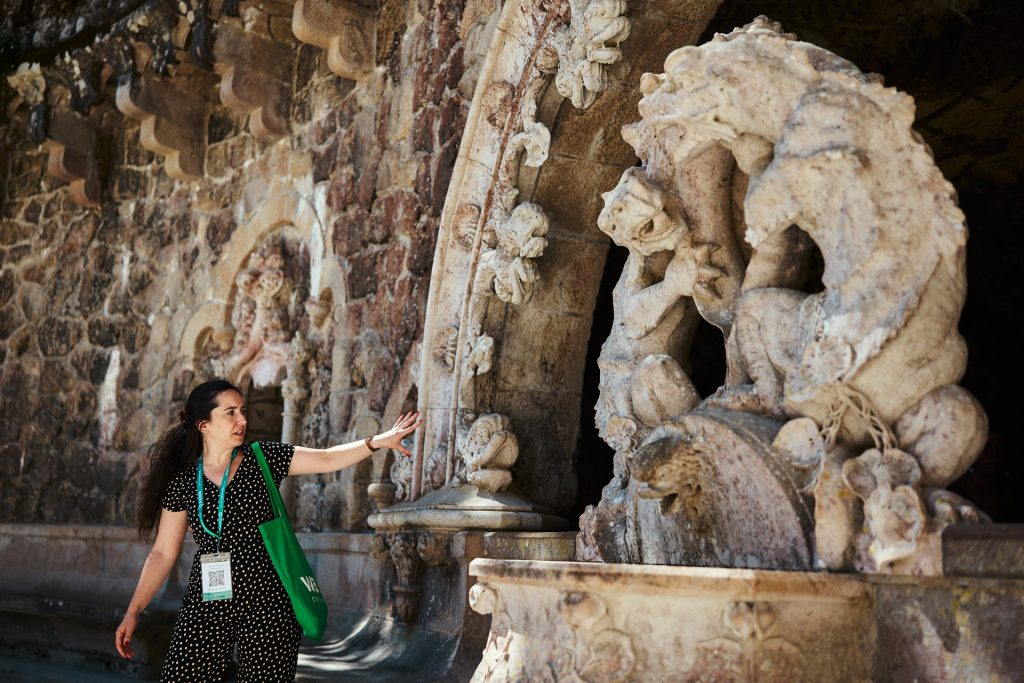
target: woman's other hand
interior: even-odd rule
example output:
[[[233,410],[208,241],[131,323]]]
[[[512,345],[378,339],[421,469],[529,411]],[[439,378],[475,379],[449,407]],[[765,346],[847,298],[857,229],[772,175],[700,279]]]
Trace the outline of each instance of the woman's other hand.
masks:
[[[374,448],[386,448],[395,450],[407,456],[413,455],[406,447],[401,444],[402,439],[416,430],[424,422],[419,416],[418,411],[411,411],[400,416],[393,427],[388,431],[373,437],[371,441]]]
[[[138,620],[137,616],[129,611],[125,615],[115,634],[115,645],[120,655],[125,659],[132,660],[135,654],[131,646],[131,638],[137,626]]]

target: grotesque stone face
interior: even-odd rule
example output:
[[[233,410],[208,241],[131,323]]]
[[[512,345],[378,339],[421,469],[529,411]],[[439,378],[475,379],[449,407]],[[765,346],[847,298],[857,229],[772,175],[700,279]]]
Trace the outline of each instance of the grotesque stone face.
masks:
[[[657,252],[674,249],[688,227],[679,216],[670,216],[666,208],[666,196],[664,190],[651,180],[641,169],[631,168],[625,172],[616,188],[602,195],[605,205],[598,219],[598,227],[612,238],[615,243],[647,257]]]

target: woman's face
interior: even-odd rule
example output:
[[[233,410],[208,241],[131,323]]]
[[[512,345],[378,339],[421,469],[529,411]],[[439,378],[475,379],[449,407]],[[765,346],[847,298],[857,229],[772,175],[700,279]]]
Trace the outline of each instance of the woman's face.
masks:
[[[211,412],[209,419],[201,423],[201,428],[205,441],[212,445],[235,446],[241,446],[244,440],[247,423],[242,396],[237,391],[229,390],[216,395],[217,405]]]

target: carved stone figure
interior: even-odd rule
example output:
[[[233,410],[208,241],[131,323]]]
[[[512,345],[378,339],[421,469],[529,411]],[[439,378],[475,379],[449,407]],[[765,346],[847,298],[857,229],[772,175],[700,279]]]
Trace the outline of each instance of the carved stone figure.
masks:
[[[606,67],[622,59],[620,44],[630,36],[630,22],[624,15],[628,9],[625,0],[570,0],[571,22],[562,39],[566,44],[559,52],[559,68],[555,83],[561,95],[569,99],[577,109],[588,109],[596,99],[598,93],[607,88]]]
[[[468,482],[493,493],[507,488],[513,479],[509,470],[516,460],[519,452],[518,441],[511,429],[511,421],[508,417],[496,414],[486,414],[477,418],[460,442],[459,449],[466,466],[466,478]]]
[[[304,364],[310,353],[301,339],[294,344],[292,339],[305,312],[304,306],[308,275],[308,258],[303,245],[289,243],[279,236],[272,236],[257,247],[242,270],[236,275],[237,296],[232,315],[233,335],[221,334],[220,350],[211,350],[213,369],[216,373],[238,380],[245,375],[250,376],[256,386],[262,387],[280,384],[289,376],[304,376]],[[286,391],[296,396],[303,391],[303,387],[289,385]]]
[[[743,525],[736,513],[755,514],[736,499],[699,503],[726,483],[720,468],[730,450],[728,431],[744,434],[744,415],[760,415],[775,423],[758,437],[757,458],[767,459],[790,500],[806,494],[814,498],[814,556],[820,568],[936,573],[936,539],[947,519],[984,519],[967,501],[940,503],[942,519],[929,510],[928,500],[952,501],[940,491],[964,472],[984,445],[988,420],[977,401],[956,384],[963,372],[967,350],[956,328],[963,300],[966,229],[952,189],[913,130],[913,100],[830,53],[786,34],[762,17],[748,27],[668,55],[664,74],[643,77],[640,121],[622,132],[644,164],[626,171],[616,188],[606,194],[599,227],[631,252],[613,296],[616,317],[598,363],[602,373],[597,418],[603,436],[617,449],[615,477],[601,505],[585,513],[579,543],[585,556],[627,560],[630,533],[646,540],[632,547],[649,547],[676,533],[641,504],[631,519],[621,520],[623,497],[654,498],[689,531],[708,517],[719,541]],[[723,330],[728,369],[725,385],[702,402],[687,374],[688,350],[698,315]],[[692,440],[687,413],[700,405],[728,428],[711,438]],[[803,291],[809,257],[816,248],[824,261],[821,292]],[[759,560],[781,561],[780,544],[755,545]],[[728,207],[732,192],[742,192],[742,213]],[[739,474],[739,490],[757,487],[750,475]],[[799,504],[767,515],[803,514]],[[665,440],[674,428],[685,436]],[[600,530],[619,529],[614,540]]]

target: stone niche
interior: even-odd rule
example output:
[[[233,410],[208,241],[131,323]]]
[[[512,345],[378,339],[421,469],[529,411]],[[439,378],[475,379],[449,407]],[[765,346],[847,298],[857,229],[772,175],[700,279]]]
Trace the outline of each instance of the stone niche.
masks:
[[[217,329],[210,329],[199,342],[199,357],[203,359],[201,369],[209,376],[222,376],[260,388],[280,385],[286,378],[292,341],[305,314],[304,306],[308,297],[309,253],[304,243],[288,238],[282,231],[267,237],[254,249],[236,275],[231,287],[233,296],[229,323]]]

